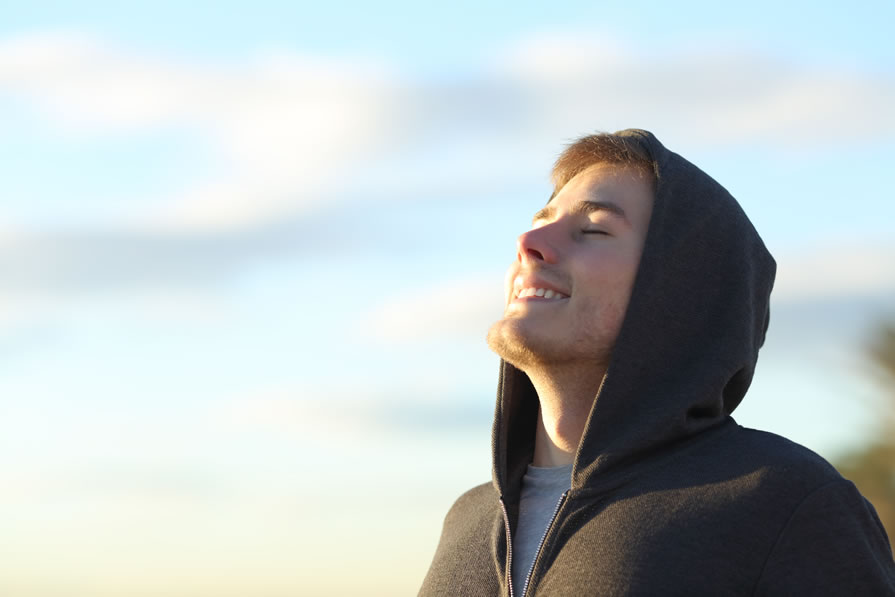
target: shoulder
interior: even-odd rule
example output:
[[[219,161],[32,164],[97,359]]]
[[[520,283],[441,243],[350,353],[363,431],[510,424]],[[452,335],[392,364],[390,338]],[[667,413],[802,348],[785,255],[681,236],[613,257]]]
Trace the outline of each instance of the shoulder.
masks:
[[[842,594],[871,595],[895,594],[895,564],[886,534],[872,505],[826,459],[809,449],[776,434],[730,425],[688,443],[659,474],[666,475],[660,482],[672,488],[673,497],[698,504],[692,508],[693,518],[686,521],[689,528],[709,528],[704,537],[711,537],[714,529],[721,529],[740,546],[741,564],[748,560],[755,595],[838,595]],[[685,488],[677,489],[674,479],[688,478]]]
[[[773,484],[781,490],[791,492],[793,498],[800,499],[820,487],[829,483],[844,480],[837,470],[823,457],[806,447],[773,433],[737,426],[722,451],[728,466],[733,462],[737,463],[745,470],[753,471],[761,485]]]
[[[462,521],[465,525],[482,518],[490,520],[495,510],[499,508],[498,497],[492,483],[489,481],[476,486],[466,491],[456,499],[445,517],[445,528],[453,523]]]
[[[684,478],[688,487],[720,488],[717,494],[723,497],[722,502],[740,501],[747,511],[766,513],[773,511],[782,516],[818,487],[843,478],[833,466],[821,456],[807,448],[776,434],[742,427],[731,420],[728,424],[694,438],[667,454],[654,465],[657,482],[677,487]]]
[[[789,594],[797,589],[804,594],[823,595],[856,594],[895,595],[895,563],[886,533],[873,507],[858,491],[852,482],[840,477],[818,487],[803,498],[793,510],[777,539],[764,567],[756,594]]]
[[[766,502],[765,515],[776,509],[777,530],[766,559],[756,591],[760,595],[793,594],[829,595],[848,594],[895,594],[895,563],[886,533],[873,507],[860,493],[852,482],[845,478],[825,459],[811,450],[776,434],[740,427],[731,436],[727,456],[734,452],[754,475],[754,491],[750,495],[759,502]]]
[[[472,488],[457,498],[445,517],[442,533],[434,556],[419,595],[492,595],[498,593],[497,578],[492,567],[488,565],[491,550],[490,541],[497,525],[501,525],[498,498],[492,484],[488,482]]]
[[[723,519],[732,511],[750,529],[761,526],[763,539],[769,548],[796,509],[814,492],[824,488],[853,486],[824,458],[807,448],[778,435],[746,428],[734,424],[702,438],[697,438],[675,454],[657,471],[655,483],[672,489],[681,488],[674,494],[698,503],[700,511],[710,510]]]
[[[747,448],[755,455],[759,455],[771,461],[781,464],[793,464],[815,466],[825,469],[835,470],[823,457],[808,448],[785,437],[769,432],[736,425],[736,431],[732,439],[734,444]]]
[[[498,496],[492,484],[488,482],[474,487],[458,497],[445,515],[438,549],[439,553],[445,550],[452,551],[455,547],[462,548],[476,542],[480,542],[489,536],[491,527],[495,524],[495,520],[501,520],[501,515]]]
[[[466,491],[457,498],[454,505],[470,502],[475,502],[484,499],[490,499],[496,497],[496,493],[492,482],[488,481],[474,487]]]

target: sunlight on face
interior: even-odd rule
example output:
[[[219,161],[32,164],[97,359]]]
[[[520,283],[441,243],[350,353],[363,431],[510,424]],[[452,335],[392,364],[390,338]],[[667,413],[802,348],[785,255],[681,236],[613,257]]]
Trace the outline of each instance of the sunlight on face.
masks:
[[[652,181],[635,169],[604,164],[597,164],[580,173],[567,183],[545,208],[536,214],[532,229],[518,237],[516,259],[509,268],[505,279],[507,300],[504,317],[493,325],[488,334],[488,345],[504,359],[523,369],[528,362],[550,363],[583,360],[606,362],[622,323],[641,256],[652,210],[653,194]]]

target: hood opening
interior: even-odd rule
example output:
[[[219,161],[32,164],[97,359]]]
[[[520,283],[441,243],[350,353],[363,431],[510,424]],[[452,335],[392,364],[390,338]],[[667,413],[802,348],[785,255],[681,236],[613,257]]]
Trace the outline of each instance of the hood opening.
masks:
[[[769,298],[777,266],[737,201],[717,182],[682,157],[666,149],[650,132],[631,128],[614,134],[634,140],[653,161],[657,181],[653,210],[629,305],[603,380],[596,394],[573,465],[573,489],[586,485],[599,475],[624,471],[628,464],[725,422],[747,392],[769,321]],[[493,482],[500,495],[513,500],[533,452],[539,398],[525,373],[501,360],[495,417],[492,432]]]

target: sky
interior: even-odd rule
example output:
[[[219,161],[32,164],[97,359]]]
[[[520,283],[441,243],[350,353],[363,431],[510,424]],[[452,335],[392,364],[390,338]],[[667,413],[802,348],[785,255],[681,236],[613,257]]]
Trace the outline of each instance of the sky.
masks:
[[[87,596],[386,595],[415,594],[431,560],[446,509],[464,490],[490,479],[490,432],[498,360],[483,342],[488,326],[502,313],[502,275],[515,253],[515,240],[550,195],[549,167],[569,141],[597,130],[645,128],[721,182],[739,200],[778,263],[768,336],[751,390],[734,416],[743,425],[782,434],[833,460],[874,434],[873,398],[879,393],[860,351],[880,320],[895,317],[895,209],[889,177],[895,151],[895,47],[888,29],[895,12],[892,3],[762,3],[724,7],[714,3],[452,3],[448,5],[264,2],[35,2],[4,6],[0,27],[0,498],[0,593],[14,597]]]

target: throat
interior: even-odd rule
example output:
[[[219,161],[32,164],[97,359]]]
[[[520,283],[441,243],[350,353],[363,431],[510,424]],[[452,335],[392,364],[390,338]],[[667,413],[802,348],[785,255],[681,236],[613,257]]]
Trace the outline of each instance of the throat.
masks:
[[[535,447],[532,465],[542,467],[566,466],[573,463],[583,432],[589,412],[582,414],[577,412],[574,416],[567,412],[562,414],[558,417],[551,415],[542,404],[539,410],[535,439]]]
[[[528,374],[538,394],[539,408],[535,434],[534,466],[565,466],[573,463],[576,454],[604,373],[603,369],[591,367],[585,372],[579,372],[575,375],[566,377],[569,383],[559,384],[560,378]]]

